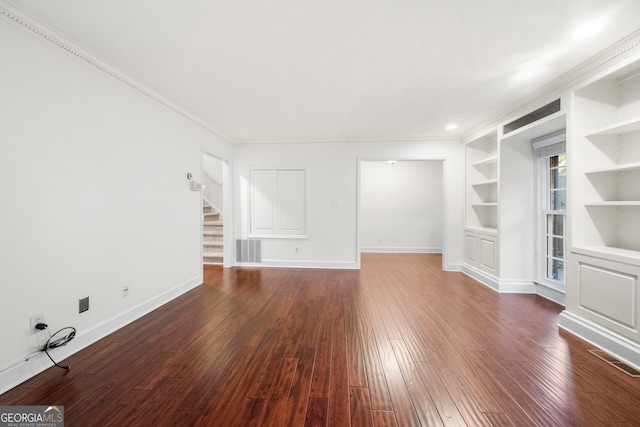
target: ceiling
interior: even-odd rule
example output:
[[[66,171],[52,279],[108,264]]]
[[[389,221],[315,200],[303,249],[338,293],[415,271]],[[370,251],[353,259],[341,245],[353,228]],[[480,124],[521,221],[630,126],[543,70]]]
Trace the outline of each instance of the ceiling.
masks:
[[[232,142],[397,141],[455,138],[527,97],[531,97],[556,78],[640,28],[640,0],[285,0],[190,0],[184,3],[173,0],[22,0],[9,3],[101,57],[146,86],[167,97]],[[576,38],[573,33],[587,22],[600,23],[601,31],[590,37]],[[454,131],[444,129],[452,121],[460,126]]]

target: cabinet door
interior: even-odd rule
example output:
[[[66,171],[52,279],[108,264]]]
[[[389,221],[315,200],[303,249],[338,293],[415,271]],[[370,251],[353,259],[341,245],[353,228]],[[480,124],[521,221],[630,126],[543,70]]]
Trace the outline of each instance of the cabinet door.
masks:
[[[469,265],[476,266],[478,265],[478,233],[466,231],[464,237],[464,262]]]
[[[497,237],[490,235],[478,234],[478,267],[483,270],[494,275],[498,276],[498,242]]]

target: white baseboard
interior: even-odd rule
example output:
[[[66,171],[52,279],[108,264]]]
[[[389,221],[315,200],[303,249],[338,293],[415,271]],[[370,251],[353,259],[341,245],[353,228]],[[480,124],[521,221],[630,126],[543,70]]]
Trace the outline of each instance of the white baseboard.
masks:
[[[519,280],[499,280],[499,287],[498,292],[503,293],[531,294],[536,294],[536,288],[535,283],[531,281]]]
[[[541,296],[562,306],[565,306],[566,297],[565,293],[562,292],[547,286],[536,283],[536,293]]]
[[[461,272],[462,270],[462,266],[461,264],[453,263],[448,263],[443,267],[444,271],[451,272]]]
[[[326,269],[357,269],[359,268],[356,262],[325,261],[309,261],[287,260],[267,260],[263,259],[261,263],[246,263],[236,262],[236,266],[247,267],[263,267],[286,268],[303,268]]]
[[[462,264],[461,268],[461,272],[469,276],[484,285],[498,292],[499,290],[499,284],[498,279],[485,273],[481,271],[471,267],[465,264]]]
[[[565,309],[559,316],[558,326],[568,332],[603,350],[636,369],[640,370],[640,343],[635,342],[628,339],[595,323],[569,312]]]
[[[434,248],[436,247],[361,247],[361,252],[368,253],[366,252],[375,253],[435,253],[442,254],[442,248],[440,247]]]
[[[53,358],[59,362],[105,337],[141,317],[203,283],[203,276],[199,275],[165,292],[122,313],[86,331],[78,333],[73,340],[63,347],[57,348],[50,352]],[[17,363],[4,371],[0,372],[0,395],[49,368],[53,365],[43,352],[39,352],[26,357],[24,361]]]
[[[535,294],[536,294],[536,288],[534,282],[530,281],[510,280],[500,280],[486,273],[468,265],[463,264],[461,268],[462,272],[488,287],[499,293]]]

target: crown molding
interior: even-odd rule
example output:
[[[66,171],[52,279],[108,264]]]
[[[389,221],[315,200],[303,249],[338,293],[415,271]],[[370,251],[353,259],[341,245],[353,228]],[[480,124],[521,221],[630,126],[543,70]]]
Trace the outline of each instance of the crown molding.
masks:
[[[94,53],[51,28],[9,2],[0,0],[0,18],[50,47],[81,62],[86,65],[126,85],[130,88],[163,105],[197,125],[212,133],[226,142],[233,143],[234,141],[202,119],[166,96],[136,80],[125,72]]]
[[[461,142],[460,136],[456,135],[447,135],[445,136],[433,136],[397,138],[365,139],[356,138],[348,139],[302,139],[280,140],[235,140],[233,144],[240,145],[282,144],[340,144],[345,143],[349,144],[376,143],[383,143],[387,144],[400,143],[413,143],[436,142],[444,142],[448,141],[455,142]]]
[[[625,64],[640,57],[640,30],[638,30],[623,39],[546,84],[532,94],[505,108],[498,113],[474,126],[462,134],[461,138],[465,143],[480,135],[487,134],[501,123],[518,116],[520,114],[525,114],[540,104],[544,104],[542,100],[560,97],[566,91],[575,89],[584,82],[616,66]]]

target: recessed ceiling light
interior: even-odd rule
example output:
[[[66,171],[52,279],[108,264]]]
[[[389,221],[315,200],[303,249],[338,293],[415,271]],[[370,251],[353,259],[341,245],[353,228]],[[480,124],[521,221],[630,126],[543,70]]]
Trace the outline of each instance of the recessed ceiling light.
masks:
[[[446,126],[447,131],[448,130],[454,130],[458,128],[458,125],[453,123],[452,123]]]

